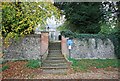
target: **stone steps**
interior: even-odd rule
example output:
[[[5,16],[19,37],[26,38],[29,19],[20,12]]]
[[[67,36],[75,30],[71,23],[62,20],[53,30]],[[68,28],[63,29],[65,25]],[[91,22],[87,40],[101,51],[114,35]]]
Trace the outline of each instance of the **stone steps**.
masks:
[[[48,56],[50,57],[45,60],[64,60],[64,57],[60,56],[62,57],[58,57]]]
[[[64,57],[61,53],[61,46],[60,42],[56,42],[54,43],[55,42],[49,44],[49,52],[47,53],[49,53],[46,59],[45,61],[44,59],[44,61],[41,68],[42,68],[44,73],[60,74],[62,73],[63,74],[67,73],[67,71],[68,67],[67,62]]]
[[[49,54],[53,54],[51,53],[56,54],[61,54],[61,51],[59,50],[50,50],[49,48]]]
[[[66,74],[67,73],[67,69],[43,69],[43,72],[49,74]]]
[[[54,43],[50,43],[49,46],[49,50],[61,50],[61,46],[60,42],[52,42]]]
[[[67,69],[67,66],[51,66],[53,67],[47,66],[42,66],[42,69]]]
[[[48,63],[62,63],[66,62],[65,59],[63,60],[46,60],[43,62]]]
[[[67,64],[68,63],[44,63],[43,67],[44,65],[45,67],[48,66],[56,67],[59,66],[65,66],[66,68]]]
[[[56,55],[58,54],[54,55],[56,54],[54,54],[48,55],[48,58],[51,57],[63,57],[63,55]]]
[[[51,57],[62,57],[64,56],[60,53],[56,54],[58,53],[50,53],[48,54],[48,58]]]
[[[48,50],[60,50],[62,48],[58,48],[54,46],[49,47],[50,49]]]

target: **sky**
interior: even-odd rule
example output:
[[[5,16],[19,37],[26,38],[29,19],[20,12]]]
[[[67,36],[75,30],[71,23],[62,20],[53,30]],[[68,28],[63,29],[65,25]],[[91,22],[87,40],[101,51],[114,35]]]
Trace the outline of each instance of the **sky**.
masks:
[[[60,22],[57,22],[55,17],[53,15],[50,19],[49,17],[46,22],[47,22],[46,28],[47,30],[48,25],[50,30],[54,30],[65,22],[65,15],[64,15],[59,19],[61,20],[57,20]],[[35,31],[36,32],[37,32],[41,31],[39,27],[41,26],[39,24]]]
[[[65,17],[64,19],[65,16],[61,17],[60,21],[58,22],[57,22],[55,17],[53,16],[49,19],[47,19],[47,23],[50,29],[51,28],[55,28],[63,24],[65,20]]]

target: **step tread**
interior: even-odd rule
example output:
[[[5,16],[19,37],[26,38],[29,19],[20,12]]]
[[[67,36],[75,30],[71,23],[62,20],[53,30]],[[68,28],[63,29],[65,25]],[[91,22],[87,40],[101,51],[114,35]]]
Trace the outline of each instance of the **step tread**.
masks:
[[[55,60],[51,59],[47,59],[44,61],[65,61],[65,59],[59,59],[61,60],[57,59],[53,59]]]
[[[61,56],[62,57],[64,55],[54,54],[48,54],[48,58],[50,56],[54,57],[55,56],[59,56],[57,57]]]
[[[61,55],[63,54],[56,52],[58,53],[54,52],[49,52],[48,56],[49,55]]]
[[[60,50],[48,50],[51,51],[62,51]]]
[[[62,58],[66,59],[63,57],[47,57],[50,58],[56,58],[54,59],[58,58]]]
[[[43,72],[49,74],[66,74],[67,73],[67,69],[58,69],[60,70],[56,69],[44,69]]]
[[[52,55],[48,55],[48,57],[63,57],[63,55],[59,55],[51,54]]]
[[[42,67],[46,68],[44,67],[50,68],[48,67],[55,68],[67,68],[69,66],[67,65],[61,65],[63,66],[59,65],[51,65],[47,64],[49,65],[45,64],[47,65],[43,64]]]
[[[44,65],[47,66],[45,65],[50,66],[67,66],[67,63],[43,63],[43,67]]]
[[[41,69],[67,69],[69,67],[54,67],[48,66],[50,67],[46,66],[42,66]]]
[[[62,65],[66,64],[67,66],[67,63],[65,62],[60,63],[62,62],[58,63],[60,62],[57,63],[45,63],[45,62],[42,64],[48,64],[57,65],[57,64],[61,65],[64,64]]]
[[[58,63],[65,63],[67,61],[44,61],[44,63],[55,63],[53,64]]]
[[[47,60],[64,60],[66,58],[62,57],[47,57],[46,61]]]

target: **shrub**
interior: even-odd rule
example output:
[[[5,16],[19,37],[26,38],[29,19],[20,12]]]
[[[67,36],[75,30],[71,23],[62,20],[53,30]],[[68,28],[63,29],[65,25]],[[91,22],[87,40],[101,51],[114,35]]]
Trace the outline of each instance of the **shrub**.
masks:
[[[41,64],[40,60],[29,60],[27,64],[27,67],[30,68],[35,69],[33,68],[38,68],[42,65]]]
[[[3,71],[7,70],[9,67],[8,65],[4,66],[0,69],[0,72]]]

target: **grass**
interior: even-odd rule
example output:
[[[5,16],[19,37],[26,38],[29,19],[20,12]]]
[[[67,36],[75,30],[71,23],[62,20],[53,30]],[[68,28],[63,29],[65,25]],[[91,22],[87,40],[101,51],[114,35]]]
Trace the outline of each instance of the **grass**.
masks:
[[[92,67],[100,68],[104,68],[111,67],[116,68],[120,67],[120,60],[116,59],[82,59],[78,60],[70,58],[67,60],[72,61],[72,66],[71,66],[74,70],[75,71],[86,71],[90,69]]]
[[[3,60],[2,59],[1,64],[4,64],[8,62],[8,60]]]
[[[29,68],[33,68],[31,69],[38,68],[42,65],[41,64],[40,60],[28,60],[28,63],[25,65]]]
[[[7,64],[5,67],[4,65],[1,69],[0,67],[0,72],[7,70],[9,67]]]

